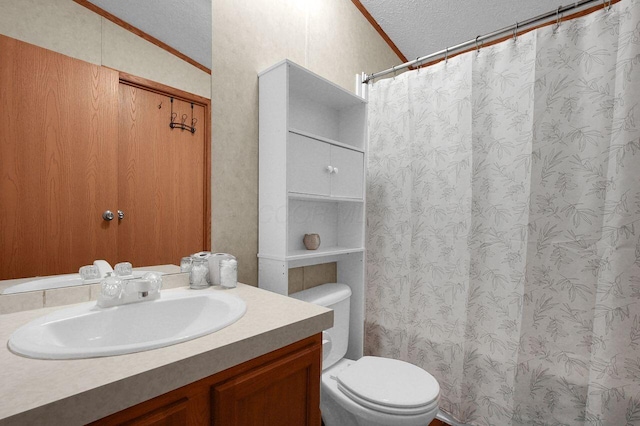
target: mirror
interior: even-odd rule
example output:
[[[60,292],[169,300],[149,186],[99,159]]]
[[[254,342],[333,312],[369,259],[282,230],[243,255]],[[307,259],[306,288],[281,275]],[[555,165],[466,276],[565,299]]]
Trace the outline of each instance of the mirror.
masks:
[[[16,279],[12,279],[0,281],[0,295],[8,295],[26,293],[36,291],[40,291],[51,290],[84,285],[100,284],[105,275],[104,273],[100,274],[100,278],[90,279],[83,279],[80,274],[66,274],[54,275],[46,277],[35,277]],[[130,275],[122,278],[125,279],[136,279],[141,278],[148,272],[153,272],[163,277],[180,273],[180,267],[173,265],[159,265],[148,267],[134,268]],[[100,260],[99,262],[105,262]]]
[[[12,160],[0,164],[0,235],[0,252],[5,266],[0,275],[0,291],[15,284],[17,278],[62,274],[76,274],[81,267],[103,257],[112,264],[128,260],[136,267],[179,263],[181,257],[206,249],[210,245],[209,168],[210,146],[209,99],[191,93],[210,94],[210,75],[85,8],[82,1],[51,5],[47,0],[36,0],[27,7],[5,10],[1,19],[0,74],[13,84],[2,85],[1,99],[6,102],[10,124],[0,131],[0,157]],[[147,253],[168,250],[181,235],[198,233],[195,244],[181,246],[162,259],[155,259]],[[168,127],[172,120],[195,125],[196,133]],[[174,212],[156,206],[161,200],[164,206],[178,205]],[[143,236],[156,236],[163,232],[162,237],[141,243]],[[103,218],[108,209],[115,216],[110,220]],[[200,225],[196,231],[189,230],[192,222]],[[175,176],[190,175],[182,181]],[[172,224],[170,231],[162,220]],[[169,273],[180,271],[176,265]],[[170,189],[166,182],[176,182]],[[118,209],[125,213],[118,219]]]

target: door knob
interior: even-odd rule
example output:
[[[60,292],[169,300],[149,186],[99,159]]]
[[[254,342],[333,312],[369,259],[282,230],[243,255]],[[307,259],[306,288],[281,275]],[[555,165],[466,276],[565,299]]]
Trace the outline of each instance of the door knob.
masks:
[[[124,219],[125,215],[125,214],[122,210],[118,210],[117,213],[119,221],[120,220]]]
[[[105,221],[110,221],[114,219],[114,213],[109,210],[105,210],[107,211],[103,212],[102,217]]]
[[[334,169],[333,167],[329,165],[329,166],[326,167],[326,169],[330,174],[333,173]]]

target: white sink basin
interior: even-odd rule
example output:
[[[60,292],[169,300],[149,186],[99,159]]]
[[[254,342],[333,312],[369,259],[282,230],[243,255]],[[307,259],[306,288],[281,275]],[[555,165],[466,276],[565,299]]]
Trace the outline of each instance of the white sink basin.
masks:
[[[11,335],[8,345],[13,352],[29,357],[43,359],[65,359],[84,358],[117,355],[148,350],[171,345],[200,337],[229,326],[243,316],[246,310],[246,302],[235,296],[213,291],[178,290],[161,292],[161,298],[153,301],[143,302],[103,309],[96,307],[96,302],[91,302],[54,312],[39,318],[21,327]]]

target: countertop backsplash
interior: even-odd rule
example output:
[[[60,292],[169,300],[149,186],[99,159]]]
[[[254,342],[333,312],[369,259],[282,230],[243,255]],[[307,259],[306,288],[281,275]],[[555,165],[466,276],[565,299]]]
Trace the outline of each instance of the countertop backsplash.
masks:
[[[96,300],[100,289],[100,283],[80,286],[34,291],[4,295],[0,293],[0,315],[29,310],[86,302]],[[162,276],[163,280],[162,289],[170,289],[189,285],[189,273],[169,273]]]

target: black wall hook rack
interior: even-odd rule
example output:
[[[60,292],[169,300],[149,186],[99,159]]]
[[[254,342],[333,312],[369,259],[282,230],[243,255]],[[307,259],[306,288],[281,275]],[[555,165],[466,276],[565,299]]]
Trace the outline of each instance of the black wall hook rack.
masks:
[[[191,103],[191,125],[185,124],[188,117],[186,113],[181,116],[181,122],[179,123],[175,121],[177,117],[177,113],[173,113],[173,104],[174,98],[172,97],[170,98],[171,106],[171,113],[170,128],[173,129],[177,128],[181,130],[187,130],[193,134],[196,132],[195,126],[197,122],[197,119],[193,117],[194,103]]]

